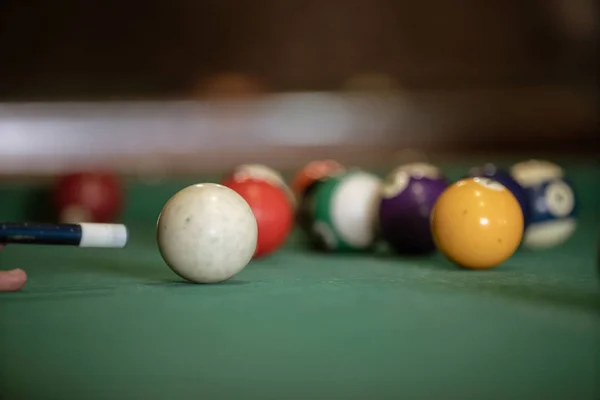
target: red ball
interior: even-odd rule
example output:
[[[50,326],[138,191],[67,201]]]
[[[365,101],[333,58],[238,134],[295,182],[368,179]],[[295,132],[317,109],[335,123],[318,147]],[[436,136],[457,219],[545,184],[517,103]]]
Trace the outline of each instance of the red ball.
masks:
[[[258,229],[258,238],[256,251],[254,257],[257,258],[267,255],[273,252],[283,245],[290,233],[293,226],[294,212],[287,196],[283,190],[276,186],[265,181],[251,179],[241,180],[229,179],[222,184],[235,191],[243,197],[251,207],[257,221]]]
[[[279,188],[285,192],[294,209],[296,206],[296,199],[290,188],[286,183],[281,173],[274,169],[263,164],[242,164],[237,166],[225,176],[225,181],[234,180],[242,181],[247,179],[258,180],[267,182]]]
[[[118,217],[121,210],[123,198],[123,192],[121,184],[117,176],[109,172],[78,172],[65,175],[59,178],[54,187],[53,194],[54,204],[59,220],[64,223],[92,222],[105,223],[114,222]]]

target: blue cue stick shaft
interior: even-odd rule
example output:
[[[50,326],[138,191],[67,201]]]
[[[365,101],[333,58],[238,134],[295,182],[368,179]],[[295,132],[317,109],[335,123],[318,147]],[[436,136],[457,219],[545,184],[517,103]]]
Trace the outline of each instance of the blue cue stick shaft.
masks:
[[[126,246],[128,234],[125,226],[118,224],[98,224],[92,223],[70,224],[19,223],[0,223],[0,243],[77,246],[84,247],[122,247]]]
[[[64,245],[79,246],[82,236],[82,229],[80,225],[74,224],[51,224],[29,223],[2,223],[0,226],[0,243],[60,245]]]

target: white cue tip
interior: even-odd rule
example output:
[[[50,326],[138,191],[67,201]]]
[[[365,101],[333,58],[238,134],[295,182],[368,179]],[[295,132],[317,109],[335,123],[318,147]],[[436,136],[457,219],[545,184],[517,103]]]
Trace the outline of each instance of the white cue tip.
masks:
[[[127,244],[128,238],[128,231],[125,225],[119,224],[89,223],[80,223],[81,229],[81,238],[79,247],[91,247],[114,248],[123,248]]]

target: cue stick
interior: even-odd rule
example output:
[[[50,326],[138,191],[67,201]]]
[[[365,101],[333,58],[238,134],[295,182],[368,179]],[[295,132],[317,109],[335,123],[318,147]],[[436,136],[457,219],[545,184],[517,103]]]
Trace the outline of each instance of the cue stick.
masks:
[[[128,236],[128,231],[125,225],[119,224],[90,223],[68,224],[21,223],[0,223],[0,243],[7,244],[62,245],[82,247],[123,248],[127,244]]]

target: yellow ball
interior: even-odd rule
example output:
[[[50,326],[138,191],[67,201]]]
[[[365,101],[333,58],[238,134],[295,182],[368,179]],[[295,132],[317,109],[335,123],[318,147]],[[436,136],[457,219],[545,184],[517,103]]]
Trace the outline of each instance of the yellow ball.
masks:
[[[523,216],[519,203],[512,193],[498,182],[485,178],[467,178],[459,181],[452,185],[439,197],[431,214],[431,226],[434,239],[438,248],[448,259],[465,268],[472,269],[490,269],[502,263],[514,254],[522,239],[524,224]]]

